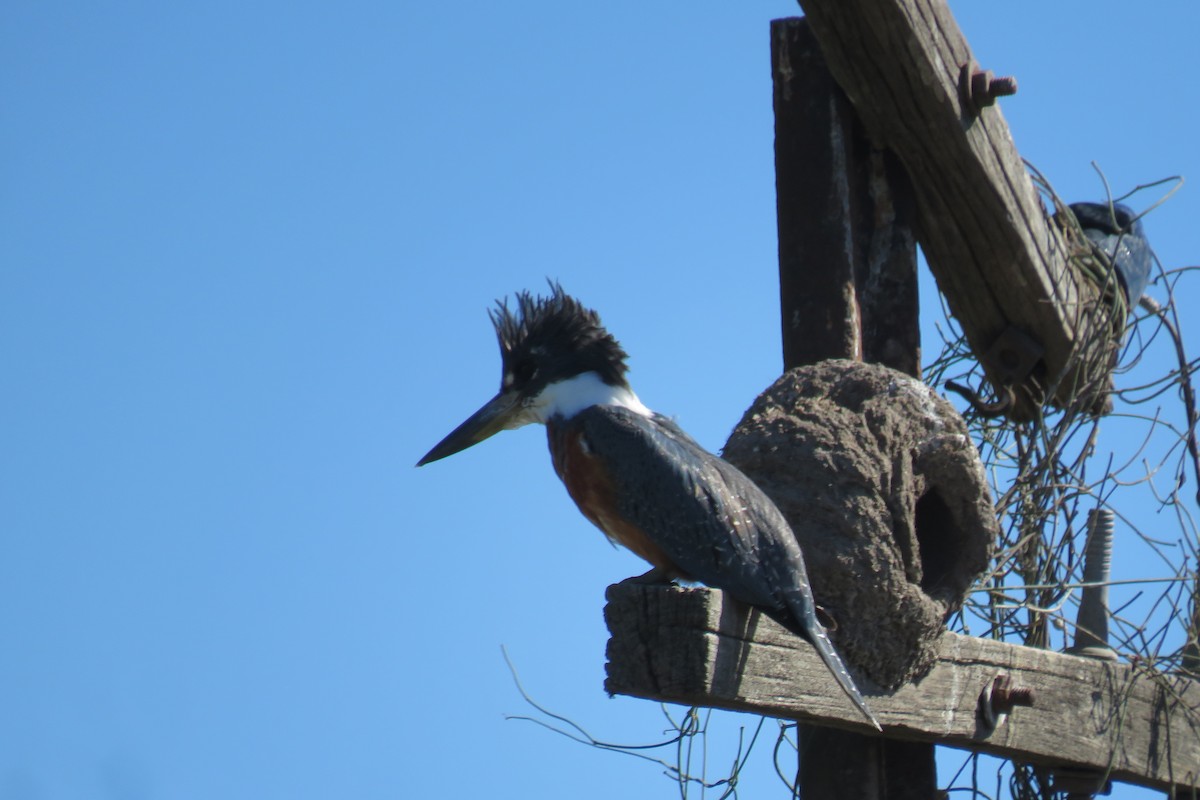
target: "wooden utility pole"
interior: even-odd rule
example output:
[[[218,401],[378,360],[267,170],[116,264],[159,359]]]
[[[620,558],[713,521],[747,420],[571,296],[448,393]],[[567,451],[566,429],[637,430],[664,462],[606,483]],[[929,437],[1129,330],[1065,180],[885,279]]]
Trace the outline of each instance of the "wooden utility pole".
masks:
[[[784,370],[835,357],[882,364],[919,378],[920,351],[913,197],[902,167],[891,153],[872,147],[850,101],[833,80],[811,30],[803,19],[794,18],[772,21],[771,29],[777,216]]]
[[[871,146],[851,104],[830,74],[811,30],[802,18],[774,20],[771,29],[777,211],[781,298],[782,338],[785,370],[836,357],[878,363],[920,378],[920,359],[916,246],[912,225],[914,205],[904,172],[891,154]],[[808,797],[851,800],[925,800],[937,790],[934,745],[801,724],[798,733],[799,766],[796,783]]]

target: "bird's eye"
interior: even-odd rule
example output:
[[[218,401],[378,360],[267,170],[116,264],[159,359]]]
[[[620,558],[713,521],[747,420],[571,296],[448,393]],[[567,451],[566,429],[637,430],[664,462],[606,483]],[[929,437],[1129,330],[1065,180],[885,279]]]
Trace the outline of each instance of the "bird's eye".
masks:
[[[517,364],[514,370],[515,382],[523,384],[529,382],[535,375],[537,371],[535,362],[530,359],[524,359]]]

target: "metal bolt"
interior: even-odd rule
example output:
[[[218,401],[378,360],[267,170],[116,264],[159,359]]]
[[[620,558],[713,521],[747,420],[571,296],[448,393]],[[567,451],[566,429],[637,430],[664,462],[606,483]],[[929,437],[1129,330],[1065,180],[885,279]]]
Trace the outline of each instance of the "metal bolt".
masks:
[[[961,65],[959,79],[959,93],[964,109],[972,116],[978,116],[982,109],[994,104],[997,97],[1014,95],[1017,91],[1017,82],[1014,76],[995,77],[991,71],[982,70],[973,59]]]
[[[993,99],[997,97],[1016,95],[1018,87],[1016,78],[1012,76],[1003,76],[994,78],[989,82],[988,93]]]
[[[1017,706],[1030,707],[1034,706],[1034,692],[1032,688],[1012,685],[1009,675],[1001,675],[994,679],[991,689],[991,702],[993,711],[1000,714],[1009,713]]]
[[[1006,674],[999,674],[981,691],[978,706],[978,722],[983,735],[990,735],[1003,720],[1004,716],[1018,706],[1033,706],[1035,697],[1033,688],[1013,685],[1011,677]]]

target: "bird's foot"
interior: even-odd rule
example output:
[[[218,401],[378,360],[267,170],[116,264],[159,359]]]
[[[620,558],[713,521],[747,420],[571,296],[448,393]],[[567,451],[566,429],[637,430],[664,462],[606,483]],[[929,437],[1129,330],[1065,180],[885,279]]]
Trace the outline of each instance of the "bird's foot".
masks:
[[[630,577],[620,582],[621,584],[644,585],[661,585],[672,583],[673,575],[669,570],[661,567],[653,567],[642,575]]]

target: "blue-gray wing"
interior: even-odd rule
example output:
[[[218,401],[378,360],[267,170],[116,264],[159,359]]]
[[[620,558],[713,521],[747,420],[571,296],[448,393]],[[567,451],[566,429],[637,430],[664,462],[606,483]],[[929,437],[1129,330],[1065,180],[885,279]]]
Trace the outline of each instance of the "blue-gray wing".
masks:
[[[601,460],[614,488],[620,516],[650,538],[685,576],[723,590],[743,602],[757,607],[812,644],[844,691],[876,728],[880,727],[818,620],[799,545],[783,514],[758,486],[732,465],[706,451],[671,421],[657,414],[651,419],[617,406],[594,406],[573,417],[571,425],[581,431],[591,455]]]
[[[1109,256],[1125,291],[1130,308],[1136,306],[1149,280],[1154,258],[1141,221],[1129,207],[1122,204],[1080,202],[1069,206],[1087,237]]]
[[[808,588],[800,549],[782,513],[758,487],[736,468],[704,450],[675,424],[661,415],[651,419],[615,406],[593,406],[571,421],[583,433],[593,456],[601,459],[614,486],[620,516],[640,529],[658,545],[678,569],[693,579],[727,591],[742,601],[770,610],[783,610],[789,607],[781,593],[793,583]]]

